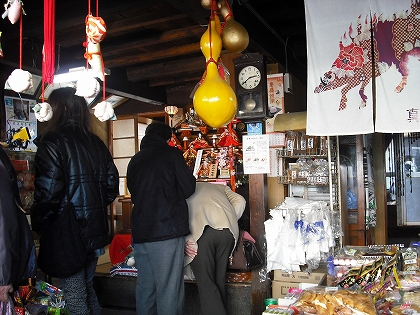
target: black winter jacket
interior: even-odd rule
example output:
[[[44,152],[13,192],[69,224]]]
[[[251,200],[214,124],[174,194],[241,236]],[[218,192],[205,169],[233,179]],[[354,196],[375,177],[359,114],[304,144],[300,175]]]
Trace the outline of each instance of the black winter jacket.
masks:
[[[34,163],[35,169],[35,187],[34,202],[31,209],[32,228],[42,236],[44,230],[48,228],[48,218],[53,215],[63,210],[63,206],[67,205],[67,195],[74,207],[79,224],[88,249],[93,250],[101,248],[108,245],[108,230],[107,207],[117,196],[119,189],[119,175],[110,153],[100,138],[93,134],[88,137],[68,126],[57,133],[49,133],[34,141],[38,147]],[[68,178],[68,185],[65,184]],[[66,177],[64,172],[68,173]]]
[[[18,208],[17,203],[21,206],[21,202],[18,189],[16,173],[10,160],[3,148],[0,148],[0,223],[0,286],[12,284],[15,288],[23,281],[36,276],[35,246],[27,219],[25,214]]]
[[[133,156],[127,168],[127,185],[134,205],[131,218],[131,230],[134,243],[160,241],[183,236],[190,234],[189,227],[189,217],[186,199],[194,193],[196,180],[187,166],[181,151],[177,148],[169,146],[164,139],[154,134],[147,134],[141,141],[140,151]]]

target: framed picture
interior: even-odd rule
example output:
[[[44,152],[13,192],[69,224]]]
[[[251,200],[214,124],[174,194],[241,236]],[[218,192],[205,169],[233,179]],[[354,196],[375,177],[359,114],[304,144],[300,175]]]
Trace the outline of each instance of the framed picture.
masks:
[[[125,97],[112,94],[106,98],[106,102],[110,103],[111,104],[114,109],[123,103],[129,99]]]
[[[42,77],[38,75],[32,74],[32,85],[29,89],[25,91],[20,93],[24,97],[30,96],[31,98],[35,98],[40,90],[40,89],[42,82]],[[12,96],[20,94],[12,90],[7,81],[6,82],[4,88],[5,90],[9,90],[12,95]]]

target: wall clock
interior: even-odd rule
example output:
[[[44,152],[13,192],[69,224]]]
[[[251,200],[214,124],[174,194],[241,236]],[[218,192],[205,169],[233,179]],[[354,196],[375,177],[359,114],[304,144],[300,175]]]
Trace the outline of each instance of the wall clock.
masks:
[[[238,119],[252,121],[260,121],[268,117],[267,84],[267,78],[266,73],[265,58],[262,54],[256,53],[251,53],[249,54],[245,54],[234,59],[236,96],[237,96],[238,106],[236,116]]]

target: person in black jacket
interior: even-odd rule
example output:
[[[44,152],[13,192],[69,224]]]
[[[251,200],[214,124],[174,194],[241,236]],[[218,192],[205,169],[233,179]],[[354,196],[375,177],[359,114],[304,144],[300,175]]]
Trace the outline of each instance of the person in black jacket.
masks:
[[[133,239],[135,264],[138,271],[136,293],[136,309],[137,315],[154,314],[164,315],[183,314],[184,292],[183,266],[184,246],[184,236],[190,234],[188,207],[185,200],[195,192],[196,179],[188,167],[179,149],[168,145],[172,132],[170,127],[162,122],[153,122],[147,126],[140,147],[140,151],[134,155],[128,165],[127,172],[127,185],[134,205],[131,218],[131,230]]]
[[[34,242],[26,216],[21,209],[21,202],[18,189],[16,172],[8,156],[0,145],[0,244],[0,303],[5,302],[9,299],[9,293],[18,288],[19,285],[24,285],[28,278],[34,278],[36,274],[35,257],[35,247]]]
[[[35,172],[35,183],[34,202],[31,208],[31,219],[33,230],[40,234],[40,252],[51,249],[43,249],[42,235],[48,234],[50,220],[55,220],[60,212],[70,203],[73,205],[80,231],[83,236],[89,255],[84,267],[71,276],[60,279],[67,308],[71,315],[100,315],[100,308],[96,294],[93,288],[93,280],[98,258],[104,251],[104,247],[109,244],[108,235],[108,227],[107,207],[117,196],[119,189],[119,174],[108,149],[100,138],[91,132],[90,115],[85,99],[75,95],[75,88],[66,87],[54,90],[50,95],[48,100],[53,110],[53,115],[44,134],[35,139],[37,150],[34,162]],[[59,255],[68,250],[65,243],[53,245],[54,251],[49,255]],[[43,270],[47,275],[57,270]],[[59,269],[67,266],[54,266],[49,268]],[[37,261],[41,265],[40,258],[40,254]]]

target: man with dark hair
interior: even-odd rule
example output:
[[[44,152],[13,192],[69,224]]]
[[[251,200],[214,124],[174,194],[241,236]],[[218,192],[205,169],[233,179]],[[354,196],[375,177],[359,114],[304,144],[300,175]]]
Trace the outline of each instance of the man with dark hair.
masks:
[[[138,271],[136,291],[136,314],[183,315],[184,293],[183,264],[184,248],[184,237],[190,233],[188,207],[185,200],[195,192],[196,180],[187,166],[180,149],[167,145],[173,132],[169,126],[161,122],[154,122],[147,127],[140,146],[140,151],[134,155],[128,165],[127,172],[127,185],[134,205],[131,220],[131,228],[133,240],[135,264]]]

